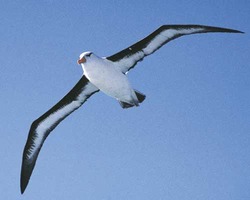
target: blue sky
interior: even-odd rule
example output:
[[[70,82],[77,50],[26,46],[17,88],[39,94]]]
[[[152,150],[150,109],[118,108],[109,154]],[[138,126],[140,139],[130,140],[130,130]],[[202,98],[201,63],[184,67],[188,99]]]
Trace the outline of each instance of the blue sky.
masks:
[[[129,2],[107,1],[45,1],[0,1],[1,72],[0,79],[1,103],[1,127],[0,154],[2,166],[0,172],[0,198],[5,199],[52,199],[121,200],[199,199],[208,200],[216,199],[241,200],[250,198],[250,122],[250,78],[250,41],[249,36],[250,2],[245,0],[191,1],[134,1]],[[139,108],[123,110],[115,100],[100,93],[94,95],[78,110],[61,123],[47,139],[41,151],[32,177],[24,195],[20,194],[19,183],[22,153],[31,123],[64,96],[82,76],[82,68],[75,63],[81,52],[90,50],[101,56],[109,56],[143,38],[163,24],[198,24],[218,26],[237,29],[247,34],[206,34],[183,37],[169,43],[154,54],[147,58],[128,74],[132,86],[148,96]]]

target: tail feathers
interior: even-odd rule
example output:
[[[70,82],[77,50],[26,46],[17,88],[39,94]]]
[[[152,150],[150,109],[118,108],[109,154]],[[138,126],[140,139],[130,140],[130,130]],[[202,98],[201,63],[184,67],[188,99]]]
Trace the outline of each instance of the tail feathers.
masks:
[[[135,106],[135,105],[127,103],[127,102],[118,101],[123,109],[129,108]]]
[[[135,106],[139,106],[139,103],[141,103],[145,100],[146,96],[146,95],[143,94],[138,91],[134,90],[135,93],[137,97],[138,101],[133,103],[131,103],[120,101],[119,102],[122,108],[127,109],[125,108],[129,108]]]
[[[140,103],[141,103],[145,100],[146,96],[147,95],[145,95],[140,92],[136,90],[134,90],[136,95],[139,102]]]

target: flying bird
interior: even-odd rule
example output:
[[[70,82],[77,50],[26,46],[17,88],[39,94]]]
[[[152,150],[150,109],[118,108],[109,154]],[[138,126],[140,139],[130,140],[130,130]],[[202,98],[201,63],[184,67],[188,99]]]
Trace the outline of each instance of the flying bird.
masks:
[[[146,96],[142,93],[132,88],[126,75],[138,62],[143,60],[147,56],[153,53],[165,44],[172,40],[185,35],[214,32],[235,33],[243,33],[243,32],[236,30],[225,28],[200,25],[163,25],[146,37],[125,49],[115,54],[108,57],[100,57],[91,52],[85,52],[80,55],[78,62],[82,67],[84,72],[81,78],[67,95],[66,95],[55,105],[45,113],[34,121],[31,125],[26,144],[23,153],[21,172],[21,178],[20,182],[21,186],[21,193],[23,194],[28,184],[38,156],[42,146],[45,140],[53,129],[63,120],[82,105],[90,96],[99,91],[101,91],[117,100],[120,104],[122,108],[129,108],[134,106],[138,106],[142,103]]]

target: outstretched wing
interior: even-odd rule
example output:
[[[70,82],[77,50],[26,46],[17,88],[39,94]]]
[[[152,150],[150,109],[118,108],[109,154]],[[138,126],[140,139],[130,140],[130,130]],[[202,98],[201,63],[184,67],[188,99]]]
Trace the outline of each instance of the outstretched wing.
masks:
[[[149,55],[153,53],[161,47],[168,42],[181,36],[200,33],[217,32],[238,33],[242,33],[241,31],[230,29],[217,27],[198,25],[163,25],[145,38],[129,47],[111,56],[106,58],[107,59],[116,63],[118,67],[121,67],[122,73],[126,73],[137,64],[137,62],[142,60],[144,57]]]
[[[26,144],[23,152],[23,156],[21,174],[21,194],[25,191],[36,162],[38,155],[43,144],[45,140],[52,130],[64,119],[74,111],[80,107],[92,94],[99,91],[99,89],[89,82],[87,78],[83,75],[82,77],[69,93],[65,96],[54,106],[48,111],[40,117],[33,122],[31,126]]]

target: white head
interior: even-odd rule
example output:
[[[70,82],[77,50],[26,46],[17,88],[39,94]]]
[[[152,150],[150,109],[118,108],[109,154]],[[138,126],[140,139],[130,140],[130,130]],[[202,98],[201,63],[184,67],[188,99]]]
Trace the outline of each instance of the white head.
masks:
[[[85,52],[81,54],[80,54],[78,62],[77,60],[78,64],[85,64],[83,63],[87,62],[87,60],[94,54],[91,52]]]

